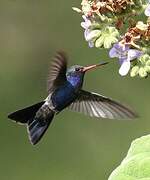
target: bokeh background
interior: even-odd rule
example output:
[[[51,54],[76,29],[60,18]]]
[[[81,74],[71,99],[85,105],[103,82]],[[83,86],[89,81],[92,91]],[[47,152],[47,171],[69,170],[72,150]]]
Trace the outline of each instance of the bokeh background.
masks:
[[[51,179],[56,180],[106,180],[115,167],[117,167],[126,154],[132,140],[150,132],[150,88],[149,79],[145,79],[124,77],[120,77],[118,73],[118,65],[116,60],[109,59],[106,52],[96,49],[90,49],[84,39],[82,27],[80,27],[81,17],[70,8],[73,6],[79,6],[81,1],[65,0],[57,1],[43,0],[0,0],[0,99],[0,180],[47,180]],[[133,107],[138,113],[140,118],[132,121],[110,120],[104,119],[90,118],[83,115],[67,111],[64,111],[56,117],[42,140],[38,145],[33,147],[28,140],[26,128],[18,125],[7,119],[7,114],[13,111],[39,101],[47,96],[46,87],[46,81],[51,58],[59,48],[65,50],[70,58],[70,64],[77,64],[86,65],[99,62],[103,59],[112,63],[102,68],[88,73],[85,79],[84,88],[93,91],[100,93],[118,100]]]

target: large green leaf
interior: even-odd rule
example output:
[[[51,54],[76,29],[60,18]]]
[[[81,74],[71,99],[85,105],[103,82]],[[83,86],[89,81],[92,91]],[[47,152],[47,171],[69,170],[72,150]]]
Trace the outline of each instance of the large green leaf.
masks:
[[[150,135],[146,135],[148,136],[144,136],[133,141],[127,155],[120,165],[120,166],[115,169],[110,176],[108,180],[150,180]]]

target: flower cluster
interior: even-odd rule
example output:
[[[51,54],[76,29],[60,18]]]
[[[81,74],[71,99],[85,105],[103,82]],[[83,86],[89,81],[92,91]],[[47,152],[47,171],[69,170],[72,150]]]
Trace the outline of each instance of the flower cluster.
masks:
[[[88,0],[82,0],[81,5],[81,9],[77,8],[72,9],[82,14],[83,21],[81,24],[84,30],[84,36],[86,41],[87,41],[90,48],[95,47],[101,49],[108,49],[109,53],[108,53],[110,58],[118,58],[121,66],[119,70],[120,75],[125,76],[130,70],[130,76],[133,77],[137,75],[141,77],[147,77],[150,73],[150,0],[92,0],[94,1]],[[140,18],[143,17],[143,20]]]

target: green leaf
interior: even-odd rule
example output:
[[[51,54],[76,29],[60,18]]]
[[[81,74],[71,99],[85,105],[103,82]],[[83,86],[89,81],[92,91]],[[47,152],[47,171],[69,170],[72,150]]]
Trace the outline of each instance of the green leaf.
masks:
[[[109,180],[150,180],[150,135],[146,135],[148,136],[144,136],[133,141],[125,159],[122,161],[121,165],[114,170],[108,179]]]

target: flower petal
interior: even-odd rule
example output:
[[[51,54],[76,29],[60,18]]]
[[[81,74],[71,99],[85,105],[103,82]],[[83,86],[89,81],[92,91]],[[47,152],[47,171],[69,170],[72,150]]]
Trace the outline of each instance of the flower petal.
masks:
[[[85,22],[81,22],[81,26],[85,29],[88,29],[91,24],[91,21],[84,15],[82,16]]]
[[[91,30],[87,29],[85,33],[85,39],[88,41],[94,41],[100,36],[101,32],[100,30]]]
[[[143,54],[142,51],[141,51],[134,49],[130,49],[128,52],[128,57],[127,57],[129,61],[135,59],[139,57]]]
[[[127,62],[127,57],[126,56],[123,56],[119,57],[119,64],[122,65],[126,60]]]
[[[150,16],[150,5],[148,5],[148,6],[145,10],[145,14],[146,16]]]
[[[87,29],[87,25],[86,22],[81,22],[81,26],[82,28]]]
[[[72,7],[73,10],[79,13],[82,13],[81,9],[74,7]]]
[[[90,48],[93,48],[94,46],[94,42],[90,41],[89,40],[88,44]]]
[[[120,47],[119,43],[117,43],[113,45],[114,48],[119,49],[120,49]]]
[[[111,58],[116,57],[123,58],[121,57],[126,57],[127,55],[128,49],[129,51],[129,46],[123,46],[118,43],[117,43],[113,45],[113,48],[109,51],[109,55]]]
[[[127,75],[130,69],[130,61],[127,60],[125,61],[126,60],[122,61],[121,68],[120,66],[119,73],[122,77],[123,76]]]
[[[119,53],[123,53],[129,50],[129,46],[127,45],[123,45],[119,43],[118,43],[114,44],[113,48],[114,47],[119,51],[121,52]]]
[[[116,48],[114,47],[112,47],[109,52],[109,56],[110,58],[119,57],[119,54]]]
[[[82,17],[84,20],[85,22],[87,18],[84,14]]]
[[[91,31],[92,30],[86,29],[84,32],[84,36],[86,41],[88,41],[88,38],[87,38],[89,35]]]
[[[84,36],[86,41],[88,41],[88,44],[90,48],[94,47],[94,42],[93,41],[88,39],[90,35],[91,31],[92,30],[86,29],[84,32]]]

